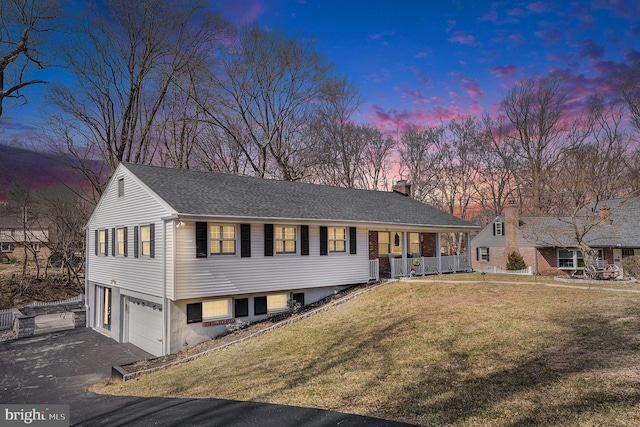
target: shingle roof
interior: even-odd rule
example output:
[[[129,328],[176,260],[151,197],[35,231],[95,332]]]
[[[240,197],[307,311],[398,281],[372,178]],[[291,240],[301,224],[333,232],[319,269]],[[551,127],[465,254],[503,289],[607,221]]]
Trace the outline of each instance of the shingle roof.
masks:
[[[216,173],[130,164],[124,166],[181,215],[324,220],[348,221],[447,227],[478,228],[472,224],[437,209],[398,193],[344,188]]]
[[[617,199],[598,201],[596,211],[606,205],[610,208],[610,222],[600,221],[589,212],[591,207],[585,208],[587,213],[577,220],[579,231],[588,230],[584,236],[584,242],[593,247],[640,247],[640,198],[629,198],[625,199]],[[577,243],[576,236],[572,232],[573,225],[570,217],[548,217],[521,217],[521,224],[520,230],[524,238],[539,246],[576,247]]]

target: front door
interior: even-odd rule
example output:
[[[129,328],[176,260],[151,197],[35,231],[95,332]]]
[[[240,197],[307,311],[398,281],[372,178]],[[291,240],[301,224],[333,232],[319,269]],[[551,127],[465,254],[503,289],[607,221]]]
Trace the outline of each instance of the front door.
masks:
[[[102,309],[103,307],[102,316],[102,328],[110,331],[111,323],[111,288],[103,288],[102,297]]]
[[[613,262],[619,269],[621,273],[619,277],[620,278],[624,277],[623,276],[622,259],[622,249],[613,249]]]

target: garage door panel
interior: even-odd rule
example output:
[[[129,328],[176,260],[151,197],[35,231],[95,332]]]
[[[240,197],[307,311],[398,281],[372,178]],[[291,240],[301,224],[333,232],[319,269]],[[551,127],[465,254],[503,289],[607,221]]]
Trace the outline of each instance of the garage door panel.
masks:
[[[133,344],[150,353],[157,356],[162,355],[162,323],[163,319],[162,312],[158,307],[154,308],[154,304],[136,300],[130,300],[127,302],[129,319],[128,326],[128,341]]]

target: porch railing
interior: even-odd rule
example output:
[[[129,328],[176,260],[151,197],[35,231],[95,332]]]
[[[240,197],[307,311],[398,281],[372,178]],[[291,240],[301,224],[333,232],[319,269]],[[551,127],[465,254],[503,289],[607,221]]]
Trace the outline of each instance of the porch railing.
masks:
[[[471,267],[469,259],[466,255],[446,255],[448,256],[434,257],[395,258],[390,258],[391,278],[432,275],[446,273],[453,273],[471,271]]]
[[[369,280],[376,280],[376,281],[380,279],[379,270],[379,260],[377,259],[372,259],[374,260],[369,260]]]

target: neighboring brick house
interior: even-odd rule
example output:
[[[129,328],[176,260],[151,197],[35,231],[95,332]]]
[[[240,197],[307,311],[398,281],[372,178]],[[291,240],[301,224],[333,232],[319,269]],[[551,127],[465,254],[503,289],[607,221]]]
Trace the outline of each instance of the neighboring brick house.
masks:
[[[438,272],[459,271],[470,267],[468,249],[463,255],[443,256],[438,249],[440,233],[468,233],[479,227],[408,197],[409,186],[403,182],[391,192],[372,191],[122,163],[116,169],[87,225],[86,289],[88,326],[98,329],[119,342],[130,342],[155,355],[174,353],[224,332],[227,324],[237,321],[258,321],[288,311],[288,300],[294,300],[304,305],[315,302],[348,286],[379,279],[379,262],[388,262],[391,254],[395,271],[407,276],[407,265],[414,265],[413,253],[433,257],[428,259],[442,267]]]
[[[27,222],[25,232],[25,224],[22,224],[13,218],[0,216],[0,260],[19,259],[23,259],[26,249],[28,257],[32,257],[34,252],[40,258],[46,258],[50,256],[50,251],[46,245],[49,240],[49,228],[32,222]]]
[[[548,275],[571,274],[584,269],[584,259],[576,240],[571,218],[563,216],[520,216],[518,204],[509,204],[504,208],[503,213],[481,230],[471,242],[472,264],[475,271],[490,266],[505,269],[508,254],[514,251],[520,252],[527,266],[532,266],[534,274]],[[583,239],[586,244],[599,252],[598,258],[617,265],[621,268],[621,261],[625,256],[640,255],[640,199],[636,198],[601,200],[594,207],[588,207],[582,221],[577,220],[578,228],[587,231]]]

